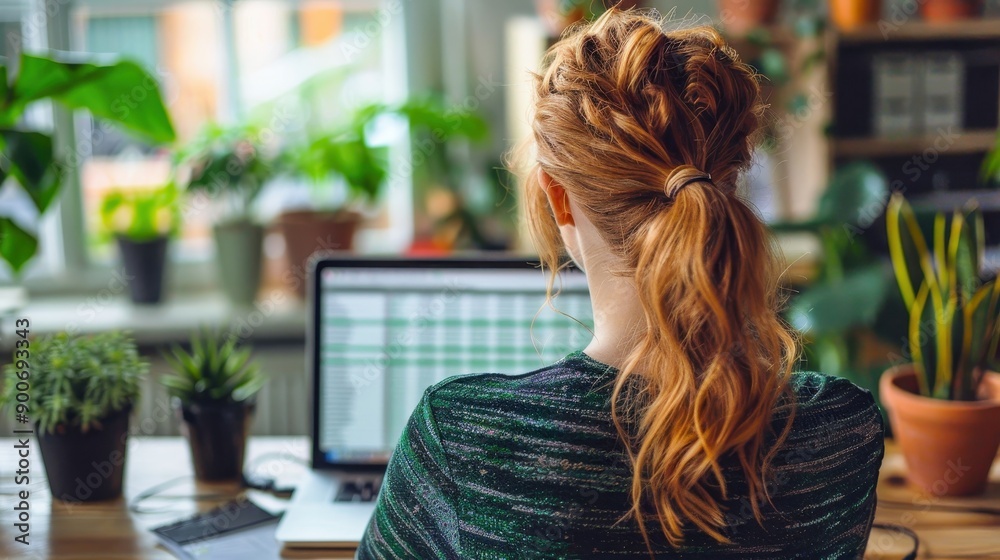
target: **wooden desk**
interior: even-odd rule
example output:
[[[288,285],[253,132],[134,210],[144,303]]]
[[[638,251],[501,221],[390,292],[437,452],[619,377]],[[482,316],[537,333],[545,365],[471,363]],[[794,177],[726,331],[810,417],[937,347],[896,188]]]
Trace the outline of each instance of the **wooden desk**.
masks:
[[[224,500],[156,499],[143,503],[144,508],[163,508],[159,513],[129,514],[125,501],[72,506],[51,501],[38,454],[33,455],[31,486],[31,544],[27,549],[12,542],[14,517],[12,500],[14,455],[12,439],[0,439],[0,487],[3,493],[3,507],[0,511],[0,558],[70,560],[172,559],[171,555],[156,545],[156,539],[146,530],[217,505]],[[1000,461],[995,466],[990,489],[984,497],[964,500],[942,499],[922,495],[900,482],[905,465],[895,446],[888,441],[879,490],[881,503],[876,517],[878,522],[893,523],[914,529],[921,536],[921,557],[948,560],[995,557],[1000,554],[1000,516],[932,511],[934,505],[977,505],[1000,508]],[[179,438],[130,438],[124,498],[130,500],[143,491],[163,482],[192,473],[186,442]],[[264,454],[279,453],[305,459],[308,455],[308,442],[304,437],[288,438],[257,437],[251,439],[248,451],[248,465]],[[900,559],[911,544],[907,538],[890,532],[874,530],[866,557],[875,560]],[[184,483],[165,492],[167,496],[187,496],[195,492],[234,495],[236,488],[230,485]],[[257,464],[272,474],[292,478],[302,467],[294,461],[277,459]],[[331,551],[316,553],[285,552],[289,558],[351,558],[351,551]],[[904,507],[887,504],[891,501],[902,503]]]

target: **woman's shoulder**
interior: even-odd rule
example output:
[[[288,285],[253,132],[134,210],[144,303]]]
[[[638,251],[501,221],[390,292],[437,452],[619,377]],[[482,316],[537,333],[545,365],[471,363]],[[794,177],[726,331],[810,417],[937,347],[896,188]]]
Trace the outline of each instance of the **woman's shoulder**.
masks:
[[[795,395],[796,404],[799,410],[807,412],[828,412],[838,410],[847,411],[851,410],[866,411],[871,413],[878,412],[878,407],[874,397],[870,391],[859,386],[844,377],[833,376],[811,371],[794,372],[790,377],[789,384]]]
[[[790,377],[790,385],[795,396],[793,421],[786,445],[794,445],[806,443],[813,446],[820,442],[851,447],[881,447],[884,439],[883,416],[872,393],[845,378],[814,372],[797,372]],[[786,417],[787,411],[777,417]]]
[[[579,358],[577,351],[558,361],[521,374],[493,373],[471,373],[452,376],[428,388],[428,397],[432,403],[461,401],[466,399],[479,400],[515,399],[526,400],[544,400],[556,395],[562,398],[581,392],[586,393],[603,384],[604,381],[613,380],[613,371],[597,371]]]

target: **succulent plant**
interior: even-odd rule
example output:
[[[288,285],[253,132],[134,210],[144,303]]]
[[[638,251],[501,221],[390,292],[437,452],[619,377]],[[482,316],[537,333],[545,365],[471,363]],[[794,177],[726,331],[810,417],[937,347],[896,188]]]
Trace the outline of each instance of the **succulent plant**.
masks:
[[[171,395],[178,398],[184,403],[228,403],[249,401],[263,386],[266,381],[258,364],[251,359],[251,349],[240,346],[238,338],[234,336],[224,337],[218,332],[204,329],[192,336],[190,353],[180,346],[174,346],[170,355],[164,356],[173,369],[173,374],[165,377],[161,381]]]
[[[29,369],[30,396],[28,416],[38,424],[39,433],[54,432],[61,427],[78,429],[84,432],[101,426],[102,420],[115,412],[127,409],[137,401],[140,391],[140,380],[148,370],[148,363],[142,360],[131,337],[121,331],[90,336],[72,337],[65,333],[50,336],[33,341],[30,346]],[[3,391],[0,395],[0,403],[6,406],[17,402],[19,371],[16,363],[5,366]]]
[[[914,211],[898,192],[890,200],[886,214],[890,255],[901,295],[909,311],[909,350],[916,370],[920,393],[925,396],[950,400],[976,400],[980,384],[996,355],[1000,333],[1000,284],[995,280],[982,284],[979,276],[985,241],[983,218],[978,208],[954,211],[950,218],[944,213],[934,215],[932,243],[927,242]]]

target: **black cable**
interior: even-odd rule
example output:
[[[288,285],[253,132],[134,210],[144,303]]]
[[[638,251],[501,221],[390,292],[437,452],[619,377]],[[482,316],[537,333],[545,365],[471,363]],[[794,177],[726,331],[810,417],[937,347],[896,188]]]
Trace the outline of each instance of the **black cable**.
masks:
[[[899,533],[903,534],[913,541],[913,545],[911,549],[903,558],[903,560],[916,560],[919,550],[920,540],[918,535],[911,529],[900,525],[887,523],[874,523],[873,528]]]

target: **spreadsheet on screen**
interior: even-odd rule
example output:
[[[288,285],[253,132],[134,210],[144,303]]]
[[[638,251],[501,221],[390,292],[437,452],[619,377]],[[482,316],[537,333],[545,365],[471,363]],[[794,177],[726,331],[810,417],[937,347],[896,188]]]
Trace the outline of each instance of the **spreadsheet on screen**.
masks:
[[[317,338],[320,362],[319,447],[330,461],[357,462],[384,461],[391,452],[409,416],[427,387],[454,375],[473,373],[522,374],[547,365],[584,346],[590,341],[593,321],[586,281],[581,272],[561,273],[558,296],[553,300],[554,310],[545,304],[545,274],[535,269],[481,269],[329,268],[321,271],[320,322]]]

